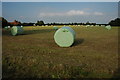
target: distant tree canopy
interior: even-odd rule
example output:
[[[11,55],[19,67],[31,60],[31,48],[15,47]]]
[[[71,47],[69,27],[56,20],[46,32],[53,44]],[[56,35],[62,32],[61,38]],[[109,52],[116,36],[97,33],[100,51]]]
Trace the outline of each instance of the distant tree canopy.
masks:
[[[6,26],[21,26],[19,25],[26,26],[32,26],[36,25],[40,26],[45,25],[107,25],[116,26],[120,26],[120,18],[116,18],[115,20],[111,20],[108,24],[101,24],[91,23],[88,21],[85,23],[75,23],[77,22],[73,23],[55,23],[57,22],[49,23],[45,24],[44,21],[41,20],[40,22],[39,20],[35,23],[30,23],[32,22],[28,23],[21,23],[20,21],[14,20],[13,22],[9,22],[5,19],[2,17],[0,17],[0,23],[2,23],[2,28],[4,28]]]
[[[14,22],[8,22],[5,18],[1,17],[2,23],[2,28],[4,28],[6,26],[20,26],[21,24],[21,22],[20,21],[14,20]]]
[[[4,27],[9,25],[8,21],[2,17],[1,16],[2,20],[2,28],[4,28]]]
[[[115,20],[111,20],[109,23],[109,25],[114,26],[120,26],[120,18],[116,18]]]
[[[34,23],[23,23],[20,25],[25,26],[34,26],[32,25],[36,23]]]
[[[48,23],[45,25],[96,25],[96,23],[88,23],[90,22],[82,23],[57,23],[53,22],[55,23]]]
[[[44,21],[37,21],[36,25],[42,26],[43,24],[44,26]]]

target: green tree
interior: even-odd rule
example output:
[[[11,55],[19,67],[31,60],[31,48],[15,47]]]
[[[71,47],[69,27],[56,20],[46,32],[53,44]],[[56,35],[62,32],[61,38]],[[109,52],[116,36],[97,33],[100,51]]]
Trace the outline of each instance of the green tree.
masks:
[[[89,20],[88,22],[87,20],[86,25],[90,25]]]
[[[40,25],[38,26],[44,25],[44,21],[37,21],[36,25]]]
[[[111,20],[109,23],[109,25],[114,26],[120,26],[120,18],[116,18],[115,20]]]
[[[9,25],[8,21],[2,17],[1,16],[2,24],[2,28],[4,28],[4,27]]]

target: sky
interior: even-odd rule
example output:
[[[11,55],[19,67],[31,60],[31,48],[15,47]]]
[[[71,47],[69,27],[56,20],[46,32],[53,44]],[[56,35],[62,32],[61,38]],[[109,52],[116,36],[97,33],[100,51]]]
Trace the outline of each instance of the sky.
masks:
[[[2,15],[2,2],[0,2],[0,18]]]
[[[2,0],[2,2],[118,2],[120,0]]]
[[[78,22],[82,22],[86,23],[87,21],[95,23],[107,23],[113,19],[117,18],[118,16],[118,2],[2,2],[2,16],[10,22],[17,20],[23,22],[36,22],[38,20],[42,20],[46,23],[56,22],[61,23]]]

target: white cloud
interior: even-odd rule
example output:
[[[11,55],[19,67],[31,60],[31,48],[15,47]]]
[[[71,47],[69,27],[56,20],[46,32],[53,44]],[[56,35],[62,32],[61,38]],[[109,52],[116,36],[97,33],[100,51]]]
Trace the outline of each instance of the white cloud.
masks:
[[[62,13],[64,12],[60,13],[53,13],[55,12],[51,13],[44,13],[46,12],[40,13],[40,16],[43,16],[41,17],[46,16],[70,16],[83,15],[88,15],[90,14],[80,10],[71,10],[66,12]]]
[[[44,16],[42,17],[47,16],[63,16],[65,14],[61,13],[46,13],[42,12],[44,13],[40,13],[40,16]]]
[[[103,13],[101,12],[94,12],[94,15],[103,15]]]
[[[85,12],[84,11],[76,10],[71,10],[66,13],[65,14],[70,16],[79,15],[85,15]]]
[[[51,12],[53,13],[47,12],[49,13],[45,12],[40,13],[40,17],[44,17],[49,16],[49,17],[54,16],[77,16],[90,15],[99,15],[99,16],[104,14],[100,12],[95,12],[91,13],[80,10],[72,10],[65,12],[57,13]]]

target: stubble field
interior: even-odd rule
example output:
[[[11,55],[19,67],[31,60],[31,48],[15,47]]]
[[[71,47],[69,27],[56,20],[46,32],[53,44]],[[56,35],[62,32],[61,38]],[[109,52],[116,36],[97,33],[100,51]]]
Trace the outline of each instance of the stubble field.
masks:
[[[70,47],[66,48],[62,48],[58,46],[55,42],[53,37],[55,32],[55,31],[52,26],[35,26],[37,27],[32,26],[24,27],[24,34],[22,35],[12,36],[10,33],[10,29],[8,30],[3,29],[2,32],[3,32],[2,37],[2,56],[3,78],[111,78],[116,77],[120,74],[117,74],[118,66],[118,27],[114,27],[110,30],[105,29],[104,27],[100,27],[94,26],[95,27],[75,26],[69,26],[71,27],[75,30],[76,34],[76,38],[74,44]]]

